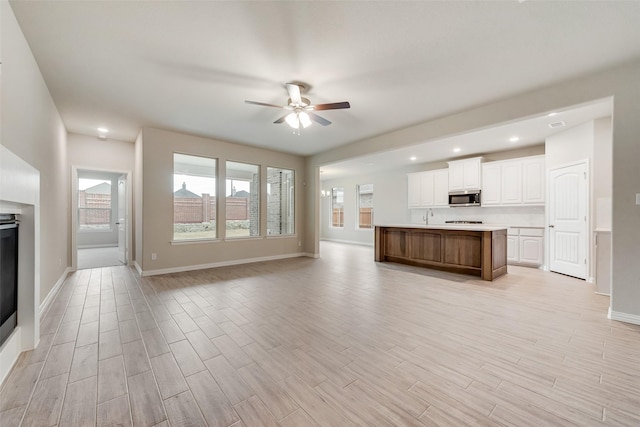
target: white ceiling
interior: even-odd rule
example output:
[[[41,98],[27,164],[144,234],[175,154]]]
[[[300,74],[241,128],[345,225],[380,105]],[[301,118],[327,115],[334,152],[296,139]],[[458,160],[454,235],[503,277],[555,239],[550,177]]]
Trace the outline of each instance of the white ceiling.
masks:
[[[543,144],[546,137],[594,119],[611,116],[613,111],[613,100],[609,98],[561,110],[545,112],[533,117],[524,118],[468,133],[431,141],[426,141],[413,146],[351,159],[341,162],[320,167],[322,181],[349,176],[363,175],[403,167],[408,165],[451,160],[451,159],[469,157],[500,151],[513,150]],[[563,122],[565,126],[552,128],[548,125]],[[518,141],[510,141],[514,137],[518,137]]]
[[[185,1],[14,1],[10,2],[69,132],[94,135],[99,125],[112,129],[108,137],[132,142],[142,126],[152,126],[306,155],[401,128],[640,57],[640,1],[615,2],[550,1],[507,1],[439,2],[283,1],[277,2]],[[324,111],[320,114],[334,123],[327,127],[313,125],[295,136],[285,124],[271,124],[283,114],[277,109],[244,104],[245,99],[284,105],[287,97],[284,82],[301,81],[312,85],[306,96],[314,103],[351,101],[351,110]]]

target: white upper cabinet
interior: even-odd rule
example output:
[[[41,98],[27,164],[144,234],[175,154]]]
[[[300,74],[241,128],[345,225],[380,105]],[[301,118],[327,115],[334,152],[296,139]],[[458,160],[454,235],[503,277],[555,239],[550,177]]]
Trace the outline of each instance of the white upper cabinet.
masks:
[[[444,207],[448,206],[448,169],[442,169],[440,170],[428,171],[408,174],[408,208],[414,208],[437,207]]]
[[[434,181],[434,206],[448,206],[448,199],[449,187],[448,183],[449,175],[449,171],[446,169],[439,170],[433,171]]]
[[[476,157],[478,158],[473,158],[448,162],[449,167],[448,171],[449,191],[453,191],[476,190],[481,188],[481,163],[482,157]]]
[[[512,161],[504,162],[501,167],[501,173],[502,177],[501,196],[502,204],[522,204],[522,163],[517,160]]]
[[[421,206],[432,206],[434,202],[434,176],[432,172],[425,172],[421,174]]]
[[[482,206],[493,206],[543,205],[545,200],[545,177],[544,156],[533,156],[522,158],[485,163],[482,166]]]
[[[545,163],[544,156],[536,156],[523,159],[522,165],[523,173],[523,203],[528,204],[544,204],[545,200]]]
[[[490,162],[482,165],[482,182],[481,205],[485,206],[496,205],[501,205],[501,166],[500,162]]]
[[[421,199],[421,173],[409,173],[408,176],[408,207],[420,207]]]

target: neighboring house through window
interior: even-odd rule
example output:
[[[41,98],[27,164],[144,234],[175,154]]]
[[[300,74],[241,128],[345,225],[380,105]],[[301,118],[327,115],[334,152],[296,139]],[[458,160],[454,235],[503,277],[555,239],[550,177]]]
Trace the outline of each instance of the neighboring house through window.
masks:
[[[217,192],[216,188],[217,170],[217,159],[174,153],[174,159],[173,208],[174,212],[173,227],[173,240],[213,239],[217,237],[216,220],[216,206]]]
[[[111,200],[111,185],[110,181],[82,178],[78,178],[78,221],[79,231],[108,231],[112,229],[111,222],[112,209]]]

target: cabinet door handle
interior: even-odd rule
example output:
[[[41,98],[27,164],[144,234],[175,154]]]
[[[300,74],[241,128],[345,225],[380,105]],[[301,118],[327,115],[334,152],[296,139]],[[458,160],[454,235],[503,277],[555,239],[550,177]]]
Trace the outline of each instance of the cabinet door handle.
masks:
[[[554,225],[550,225],[547,227],[551,228],[554,228]]]

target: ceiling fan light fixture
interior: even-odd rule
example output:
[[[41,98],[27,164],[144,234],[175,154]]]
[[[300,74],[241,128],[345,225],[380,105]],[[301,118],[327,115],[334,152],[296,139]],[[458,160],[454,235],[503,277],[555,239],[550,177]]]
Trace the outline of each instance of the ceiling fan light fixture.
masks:
[[[290,127],[294,129],[298,129],[300,124],[300,121],[297,114],[294,112],[286,116],[285,120]]]
[[[301,112],[297,114],[299,115],[298,116],[300,124],[302,124],[303,128],[306,128],[312,124],[312,122],[309,116],[306,112]]]

